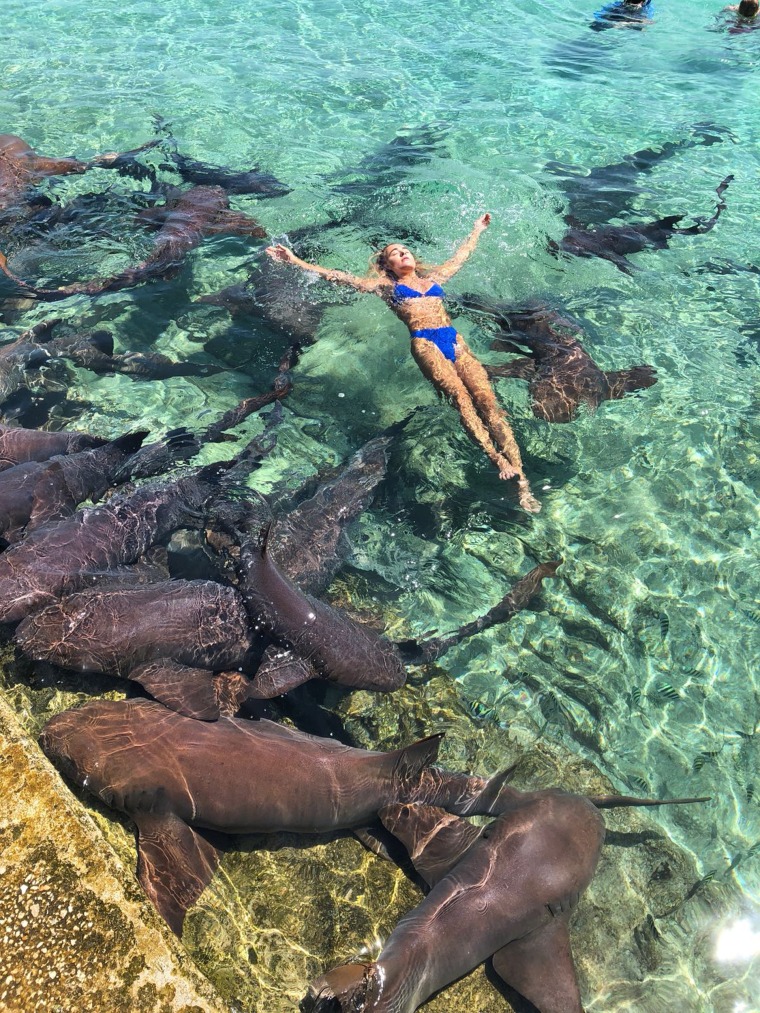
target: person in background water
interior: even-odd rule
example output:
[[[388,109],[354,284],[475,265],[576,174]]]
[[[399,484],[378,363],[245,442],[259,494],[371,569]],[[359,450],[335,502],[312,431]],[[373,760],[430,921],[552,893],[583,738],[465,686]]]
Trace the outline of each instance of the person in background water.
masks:
[[[501,479],[517,478],[520,505],[529,512],[538,512],[541,506],[533,496],[524,473],[520,452],[504,411],[499,406],[484,367],[475,357],[461,336],[452,326],[443,302],[445,295],[441,285],[457,273],[474,250],[481,234],[490,225],[490,215],[484,214],[476,222],[472,232],[450,259],[440,266],[430,267],[418,262],[405,245],[391,242],[374,256],[372,270],[365,278],[305,262],[283,245],[270,246],[266,251],[272,258],[318,274],[330,281],[380,296],[410,330],[412,355],[425,376],[440,393],[451,399],[458,411],[465,430],[484,451],[497,468]]]
[[[735,12],[739,16],[733,30],[735,32],[740,32],[754,29],[760,26],[760,20],[754,24],[748,24],[756,20],[760,8],[760,0],[741,0],[738,5],[727,6],[724,10],[726,12]]]
[[[594,14],[594,18],[589,27],[596,32],[616,27],[625,27],[642,29],[648,24],[652,23],[652,7],[651,0],[617,0],[606,5]]]

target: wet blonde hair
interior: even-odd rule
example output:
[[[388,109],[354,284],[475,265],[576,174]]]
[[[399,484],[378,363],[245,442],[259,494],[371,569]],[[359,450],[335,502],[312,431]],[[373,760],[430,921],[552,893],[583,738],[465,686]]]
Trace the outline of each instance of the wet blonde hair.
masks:
[[[387,243],[381,250],[375,252],[370,258],[368,275],[372,280],[383,278],[394,280],[398,280],[397,277],[387,265],[385,261],[386,252],[390,247],[398,245],[405,245],[395,242]],[[432,267],[421,261],[415,255],[415,267],[417,274],[423,277],[431,271]]]

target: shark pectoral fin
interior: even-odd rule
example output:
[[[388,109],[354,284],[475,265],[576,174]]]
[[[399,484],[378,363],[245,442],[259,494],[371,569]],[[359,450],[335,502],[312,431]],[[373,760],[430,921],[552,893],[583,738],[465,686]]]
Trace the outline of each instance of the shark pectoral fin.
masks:
[[[219,212],[215,221],[203,230],[211,234],[225,233],[258,238],[267,238],[266,230],[255,220],[243,214],[228,210]]]
[[[351,832],[362,844],[368,850],[379,857],[392,862],[395,860],[390,851],[389,843],[395,839],[382,828],[377,829],[368,827],[362,828],[354,828]]]
[[[142,664],[129,672],[129,679],[138,683],[158,701],[171,710],[195,719],[205,721],[216,721],[220,716],[220,704],[212,671],[189,667],[169,659],[161,659],[157,661]]]
[[[485,365],[486,371],[491,378],[511,378],[529,380],[535,375],[536,369],[534,361],[528,357],[524,356],[504,364],[496,365]]]
[[[657,375],[654,367],[647,365],[639,365],[625,370],[605,372],[605,376],[609,386],[609,399],[620,399],[630,392],[650,387],[657,382]]]
[[[571,949],[567,925],[564,920],[556,919],[549,924],[518,940],[513,941],[493,955],[492,961],[494,970],[504,982],[531,1002],[543,1013],[584,1013],[581,1001]]]
[[[173,931],[180,937],[186,912],[199,898],[210,881],[219,863],[220,849],[174,814],[141,814],[133,817],[138,828],[138,880],[152,902]]]
[[[244,702],[251,697],[251,680],[239,670],[228,671],[215,673],[213,677],[216,698],[220,715],[231,717],[237,713]]]
[[[490,350],[511,354],[515,354],[525,358],[525,350],[515,343],[505,338],[496,338],[491,343]]]
[[[259,668],[252,679],[249,694],[249,698],[270,699],[283,694],[317,677],[317,673],[310,663],[293,652],[284,648],[270,647],[265,651]]]

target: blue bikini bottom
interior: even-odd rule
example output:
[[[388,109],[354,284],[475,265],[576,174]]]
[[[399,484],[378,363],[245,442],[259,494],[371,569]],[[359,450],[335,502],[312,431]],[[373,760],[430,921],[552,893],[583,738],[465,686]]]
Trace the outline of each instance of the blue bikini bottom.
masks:
[[[421,338],[432,342],[446,358],[453,362],[456,362],[456,349],[457,333],[455,327],[441,327],[437,328],[427,328],[411,332],[411,338]]]

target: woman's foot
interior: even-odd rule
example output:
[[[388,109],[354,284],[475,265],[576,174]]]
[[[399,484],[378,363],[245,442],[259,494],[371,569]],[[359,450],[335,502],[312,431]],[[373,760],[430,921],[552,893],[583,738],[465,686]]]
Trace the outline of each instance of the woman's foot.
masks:
[[[520,505],[527,511],[533,513],[538,513],[541,509],[541,504],[536,500],[531,491],[527,480],[523,476],[518,482],[518,497]]]
[[[509,480],[518,477],[520,473],[505,457],[498,457],[494,462],[499,472],[499,478],[503,480]]]

